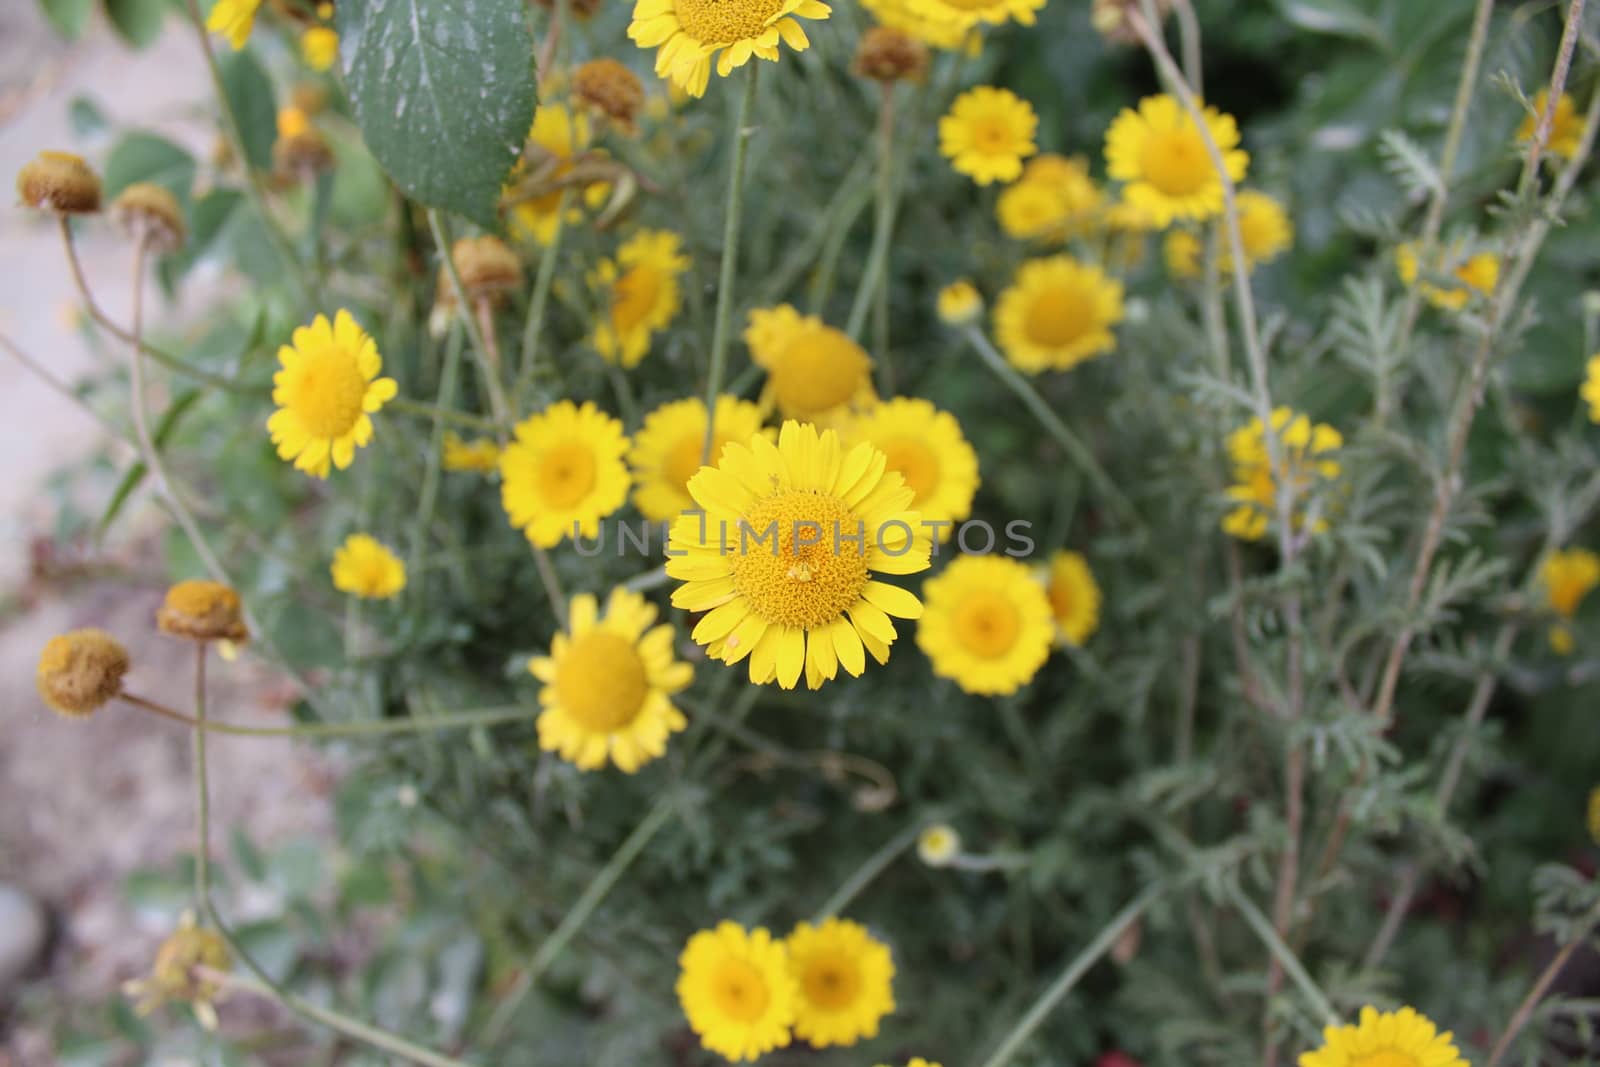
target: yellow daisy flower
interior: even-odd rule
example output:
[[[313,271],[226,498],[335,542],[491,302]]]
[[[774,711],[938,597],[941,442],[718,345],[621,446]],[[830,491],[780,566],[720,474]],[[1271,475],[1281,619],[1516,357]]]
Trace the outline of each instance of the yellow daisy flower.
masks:
[[[368,534],[350,534],[336,551],[331,566],[332,581],[339,591],[365,599],[389,599],[398,595],[406,586],[406,570],[404,564],[393,551]]]
[[[1419,287],[1422,294],[1433,306],[1442,310],[1459,311],[1475,296],[1490,297],[1498,284],[1500,268],[1499,259],[1487,251],[1463,258],[1460,248],[1443,251],[1433,267],[1434,273],[1453,275],[1461,284],[1442,286],[1423,281]],[[1417,284],[1421,269],[1419,250],[1413,242],[1406,242],[1396,249],[1397,272],[1402,282],[1409,287]]]
[[[1570,94],[1563,93],[1557,102],[1553,116],[1547,150],[1551,155],[1564,159],[1571,159],[1579,151],[1586,129],[1586,124]],[[1526,145],[1532,141],[1536,133],[1539,121],[1549,103],[1549,89],[1539,90],[1533,101],[1533,112],[1525,116],[1516,133],[1516,142]]]
[[[877,1036],[880,1020],[895,1010],[892,984],[895,970],[888,947],[871,936],[861,924],[832,917],[817,925],[800,922],[786,940],[790,969],[798,988],[795,1034],[817,1048],[852,1045]]]
[[[958,21],[944,17],[942,12],[932,18],[917,7],[917,0],[862,0],[862,6],[870,12],[880,25],[900,31],[931,47],[949,50],[959,49],[973,39],[967,28]]]
[[[1540,568],[1540,582],[1545,591],[1550,609],[1559,617],[1569,620],[1575,616],[1582,601],[1600,581],[1600,556],[1585,548],[1572,548],[1554,552],[1545,559]]]
[[[847,440],[867,442],[886,455],[886,469],[900,474],[914,494],[911,504],[941,543],[953,536],[955,525],[970,516],[972,500],[979,486],[978,457],[966,440],[956,419],[922,399],[901,397],[880,404],[848,425]]]
[[[1236,198],[1241,237],[1247,270],[1254,270],[1257,266],[1274,260],[1292,245],[1294,232],[1292,222],[1282,204],[1270,195],[1256,190],[1242,190]],[[1222,262],[1224,269],[1231,274],[1232,268],[1231,242],[1224,240]]]
[[[936,307],[938,318],[948,326],[965,326],[974,324],[981,318],[984,310],[984,298],[970,281],[962,279],[943,287],[938,294]]]
[[[568,630],[555,636],[549,656],[534,657],[529,663],[530,673],[544,684],[539,697],[542,710],[537,721],[540,746],[584,770],[599,769],[609,762],[630,775],[646,762],[664,755],[670,734],[684,730],[688,722],[669,698],[692,684],[693,667],[674,658],[672,626],[653,626],[658,609],[639,594],[620,587],[611,592],[603,619],[599,618],[596,597],[586,594],[575,596],[570,602]]]
[[[872,361],[866,352],[844,332],[827,325],[817,316],[802,315],[788,303],[773,308],[752,310],[744,337],[753,362],[767,371],[768,379],[760,400],[765,409],[775,408],[783,418],[792,418],[825,425],[850,411],[870,405],[876,398],[872,383]]]
[[[331,69],[338,56],[339,36],[334,29],[318,26],[309,28],[302,33],[300,40],[300,49],[303,60],[313,71],[324,72]]]
[[[1031,374],[1049,369],[1066,370],[1099,355],[1113,351],[1117,342],[1111,329],[1123,320],[1123,286],[1096,267],[1063,255],[1024,262],[1011,287],[1001,293],[996,304],[994,318],[997,341],[1013,365]]]
[[[1448,1032],[1440,1033],[1432,1022],[1408,1006],[1394,1012],[1378,1012],[1373,1006],[1365,1006],[1360,1012],[1358,1025],[1328,1026],[1323,1030],[1324,1040],[1320,1048],[1303,1053],[1298,1060],[1299,1067],[1464,1067],[1470,1067],[1452,1043],[1453,1035]]]
[[[1047,153],[1028,160],[1018,181],[1001,192],[996,203],[997,220],[1003,232],[1015,239],[1059,242],[1085,231],[1102,211],[1105,196],[1090,175],[1086,160]]]
[[[923,607],[912,592],[874,579],[871,573],[910,574],[928,569],[931,544],[911,503],[914,493],[897,472],[887,471],[885,455],[865,442],[844,450],[836,432],[789,420],[782,425],[776,445],[762,436],[726,445],[715,467],[703,468],[689,480],[688,491],[705,514],[681,516],[671,527],[666,574],[685,583],[674,592],[671,603],[690,612],[707,612],[691,634],[713,658],[732,665],[748,657],[750,682],[794,688],[803,671],[809,688],[816,689],[843,669],[856,677],[864,671],[866,651],[883,664],[897,635],[891,617],[917,619]]]
[[[964,33],[985,24],[999,25],[1011,20],[1026,26],[1035,25],[1037,12],[1045,6],[1046,0],[906,0],[906,5],[912,13],[929,21]]]
[[[1591,837],[1596,844],[1600,844],[1600,785],[1591,790],[1588,801],[1587,814],[1587,827]]]
[[[748,931],[730,920],[692,935],[679,959],[680,975],[675,988],[691,1029],[699,1036],[704,1047],[734,1061],[753,1061],[770,1050],[786,1047],[790,1043],[798,993],[788,965],[787,949],[764,928]]]
[[[235,51],[243,49],[252,31],[255,19],[261,0],[218,0],[209,13],[206,23],[207,30],[224,36]]]
[[[1061,551],[1053,555],[1044,574],[1047,597],[1056,626],[1056,640],[1061,645],[1081,646],[1098,628],[1101,603],[1101,591],[1085,558],[1077,552]]]
[[[939,576],[925,583],[926,610],[917,630],[917,644],[930,659],[935,675],[952,679],[966,692],[984,695],[1012,694],[1031,680],[1048,658],[1054,629],[1050,604],[1044,589],[1025,565],[1005,556],[958,556]]]
[[[951,160],[955,171],[971,176],[979,185],[1015,181],[1022,173],[1022,160],[1036,152],[1034,140],[1038,120],[1030,104],[1008,90],[985,86],[972,89],[958,97],[939,124],[940,152]]]
[[[513,526],[522,529],[533,546],[551,549],[567,536],[598,537],[600,521],[624,505],[631,482],[622,458],[630,447],[621,422],[586,401],[581,407],[564,400],[516,425],[515,440],[504,449],[499,459],[503,505]]]
[[[573,170],[579,157],[589,148],[592,134],[590,119],[586,113],[574,110],[562,103],[547,103],[537,107],[528,137],[533,171],[549,186],[548,190],[527,199],[515,198],[509,205],[509,225],[514,236],[548,245],[555,235],[562,192],[558,182]],[[609,183],[598,182],[585,185],[581,199],[591,208],[602,206],[610,195]],[[527,176],[530,163],[522,162],[513,170],[512,182],[505,192],[514,195],[517,181]],[[582,220],[582,213],[577,207],[570,207],[564,222],[570,223]]]
[[[1182,280],[1195,280],[1201,276],[1204,245],[1199,236],[1190,230],[1174,227],[1168,233],[1163,243],[1163,258],[1169,273]]]
[[[654,332],[667,328],[679,312],[681,301],[678,279],[690,267],[690,259],[682,253],[679,235],[666,231],[642,230],[620,247],[615,260],[602,259],[589,278],[592,286],[609,290],[609,318],[596,324],[591,342],[604,360],[628,368],[636,367],[648,352]]]
[[[356,447],[364,447],[371,440],[374,428],[371,416],[398,393],[394,379],[378,377],[383,365],[374,340],[359,326],[347,310],[339,310],[332,325],[323,314],[293,332],[291,344],[279,348],[280,370],[274,375],[273,401],[278,407],[266,424],[279,457],[316,477],[326,479],[333,465],[343,470],[352,464]]]
[[[1228,436],[1226,446],[1232,466],[1234,483],[1226,495],[1236,506],[1222,519],[1223,532],[1242,540],[1261,541],[1277,512],[1277,485],[1261,420],[1254,419]],[[1282,405],[1272,413],[1272,422],[1284,453],[1280,458],[1287,468],[1299,505],[1318,484],[1335,481],[1341,474],[1341,466],[1333,456],[1343,445],[1342,434],[1327,424],[1313,424],[1308,417]],[[1314,521],[1313,532],[1326,530],[1327,520],[1319,516]],[[1292,519],[1298,531],[1306,516],[1298,511]]]
[[[1105,151],[1110,178],[1127,183],[1123,195],[1128,202],[1150,215],[1157,226],[1163,228],[1176,219],[1202,220],[1222,213],[1225,200],[1222,179],[1213,166],[1202,134],[1176,97],[1164,94],[1142,99],[1137,111],[1124,108],[1107,132]],[[1228,175],[1235,183],[1243,180],[1250,160],[1247,153],[1237,148],[1241,138],[1235,120],[1211,107],[1202,109],[1208,130],[1222,154]]]
[[[1591,422],[1600,423],[1600,352],[1589,358],[1586,364],[1586,380],[1580,388],[1580,397],[1589,404],[1589,414]]]
[[[469,442],[453,431],[447,431],[443,440],[442,465],[445,470],[458,472],[493,473],[498,467],[501,450],[497,442],[491,438],[481,438]]]
[[[754,57],[777,62],[782,42],[797,52],[806,51],[810,43],[798,19],[826,20],[832,9],[820,0],[636,0],[627,36],[644,49],[657,48],[655,74],[667,78],[696,98],[705,94],[715,57],[717,75],[725,77]]]
[[[697,508],[686,487],[690,478],[700,470],[706,429],[705,403],[697,397],[666,403],[646,416],[628,456],[636,486],[633,503],[649,521],[669,521]],[[730,395],[719,396],[716,411],[716,431],[709,456],[715,461],[729,441],[744,443],[762,432],[762,413],[755,404]]]

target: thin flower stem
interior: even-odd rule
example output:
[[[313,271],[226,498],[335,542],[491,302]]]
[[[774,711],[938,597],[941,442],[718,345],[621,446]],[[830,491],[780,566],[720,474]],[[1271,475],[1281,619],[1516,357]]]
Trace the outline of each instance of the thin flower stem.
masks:
[[[709,464],[715,437],[715,412],[726,371],[730,323],[733,305],[733,291],[736,275],[748,144],[753,131],[749,125],[758,86],[759,63],[748,63],[742,97],[737,110],[729,174],[721,260],[706,391],[707,424],[702,453],[702,464]]]
[[[873,302],[888,280],[888,262],[893,240],[893,227],[897,204],[894,164],[895,147],[894,100],[893,83],[883,83],[879,110],[876,206],[873,238],[865,268],[847,320],[845,331],[853,339],[859,340]],[[880,362],[880,388],[887,395],[892,392],[892,369],[882,365],[886,352],[873,352]]]
[[[437,405],[431,405],[396,397],[387,402],[384,407],[385,413],[392,412],[417,416],[446,423],[451,423],[482,432],[494,432],[496,428],[494,421],[462,412],[447,409]]]
[[[1101,466],[1090,450],[1060,419],[1034,388],[996,349],[979,327],[973,325],[963,331],[969,342],[992,371],[1022,402],[1074,463],[1094,485],[1097,491],[1134,527],[1142,525],[1136,509]]]
[[[518,412],[537,373],[539,350],[543,336],[545,319],[565,228],[565,216],[571,194],[571,188],[563,188],[557,207],[553,233],[549,242],[541,251],[532,295],[521,340],[521,363],[513,396]]]
[[[447,339],[426,463],[407,567],[413,573],[420,573],[428,540],[428,531],[434,517],[441,466],[445,420],[441,417],[454,401],[463,340],[463,331],[458,324],[453,326]]]
[[[511,722],[530,721],[538,716],[538,709],[526,707],[491,708],[425,717],[377,720],[346,723],[318,723],[281,727],[253,727],[199,719],[157,702],[129,693],[121,693],[120,698],[136,708],[208,733],[244,737],[321,740],[391,736],[440,730],[490,726]]]
[[[557,573],[547,551],[538,545],[531,545],[532,551],[541,583],[544,588],[552,610],[560,626],[566,628],[568,615],[567,600]]]
[[[112,439],[134,450],[138,449],[137,443],[129,437],[124,429],[115,425],[104,415],[96,409],[68,383],[58,377],[5,336],[0,334],[0,345],[28,371],[50,388],[77,406],[99,425]]]
[[[618,848],[606,865],[599,871],[557,927],[536,951],[488,1022],[484,1036],[485,1045],[492,1048],[505,1034],[507,1028],[528,994],[639,855],[676,810],[676,793],[669,792],[659,800]]]
[[[466,328],[489,401],[497,438],[502,446],[506,444],[511,423],[510,410],[497,369],[497,363],[480,328],[454,260],[451,241],[445,221],[437,209],[429,208],[426,213],[440,259],[455,298],[457,311]]]
[[[1230,882],[1226,887],[1228,894],[1246,922],[1299,988],[1306,999],[1328,1026],[1338,1024],[1339,1017],[1330,1000],[1310,976],[1303,965],[1284,942],[1268,919],[1238,886]]]
[[[1197,95],[1204,96],[1203,67],[1200,26],[1191,0],[1174,0],[1173,7],[1179,21],[1183,59],[1183,67],[1186,79]]]
[[[903,853],[914,844],[928,820],[922,819],[908,825],[864,861],[817,910],[814,921],[819,922],[842,913],[856,897]]]
[[[998,1047],[983,1063],[982,1067],[1005,1067],[1022,1048],[1049,1015],[1088,972],[1116,943],[1123,934],[1167,890],[1165,885],[1158,883],[1147,888],[1116,914],[1086,947],[1068,963],[1061,973],[1041,995],[1012,1029],[1002,1038]]]
[[[1574,937],[1551,960],[1519,1006],[1492,1050],[1484,1067],[1496,1067],[1532,1016],[1539,1003],[1565,968],[1578,948],[1582,946],[1595,926],[1600,923],[1600,905],[1596,905],[1580,922]]]

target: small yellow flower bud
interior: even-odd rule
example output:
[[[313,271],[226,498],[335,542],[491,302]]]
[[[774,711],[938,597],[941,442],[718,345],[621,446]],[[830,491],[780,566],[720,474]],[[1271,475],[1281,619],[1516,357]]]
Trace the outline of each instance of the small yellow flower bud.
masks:
[[[970,281],[960,280],[943,288],[938,295],[937,310],[939,318],[949,326],[966,326],[977,322],[984,310],[984,300]]]
[[[186,226],[181,208],[175,196],[163,186],[149,182],[139,182],[126,187],[110,204],[110,215],[133,239],[145,241],[151,249],[160,253],[170,253],[182,246],[186,237]]]
[[[316,26],[303,31],[300,42],[301,55],[308,67],[317,72],[324,72],[330,70],[337,58],[339,47],[339,36],[335,30],[322,26]]]
[[[1142,17],[1141,0],[1093,0],[1091,19],[1094,29],[1109,41],[1121,44],[1135,44],[1140,41],[1128,15],[1137,11]],[[1157,0],[1155,6],[1159,17],[1163,20],[1171,13],[1171,0]]]
[[[921,81],[925,74],[928,62],[928,51],[922,43],[903,31],[885,26],[873,26],[860,39],[852,69],[859,76],[883,82],[902,80]]]
[[[90,214],[101,210],[101,180],[82,158],[70,153],[55,151],[42,151],[36,158],[23,166],[17,176],[16,187],[21,201],[26,205],[40,210],[63,214]]]
[[[947,866],[959,855],[961,844],[960,837],[953,827],[940,823],[931,825],[922,830],[917,839],[917,853],[922,862],[930,867],[938,868]]]
[[[168,635],[205,642],[214,641],[242,642],[249,638],[248,629],[243,621],[240,597],[235,590],[223,584],[207,580],[186,580],[173,585],[169,590],[157,614],[157,628]]]
[[[631,132],[645,99],[643,84],[635,73],[619,61],[609,58],[601,58],[582,63],[574,73],[573,88],[577,99],[586,106],[608,117],[626,131]]]
[[[40,655],[37,670],[37,686],[41,697],[52,710],[69,717],[86,717],[120,694],[124,676],[130,668],[130,658],[125,648],[107,633],[97,629],[81,629],[51,638]]]

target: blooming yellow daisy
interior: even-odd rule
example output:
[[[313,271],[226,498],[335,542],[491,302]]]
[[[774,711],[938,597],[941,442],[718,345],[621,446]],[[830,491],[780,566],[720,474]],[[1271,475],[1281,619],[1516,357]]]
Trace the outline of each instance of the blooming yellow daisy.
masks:
[[[1201,276],[1204,247],[1200,237],[1191,230],[1173,227],[1168,233],[1163,243],[1163,258],[1169,273],[1182,280],[1195,280]]]
[[[1116,341],[1111,329],[1123,319],[1123,287],[1097,267],[1063,255],[1024,262],[1011,286],[999,295],[994,314],[996,337],[1011,363],[1030,374],[1050,369],[1066,370],[1115,348]]]
[[[1580,388],[1580,397],[1589,404],[1589,414],[1591,422],[1600,423],[1600,352],[1589,358],[1586,364],[1586,375],[1584,384]]]
[[[1586,129],[1586,124],[1570,94],[1563,93],[1557,102],[1553,116],[1547,150],[1551,155],[1564,159],[1571,159],[1579,151]],[[1529,144],[1536,134],[1539,121],[1549,103],[1549,89],[1539,90],[1533,101],[1533,112],[1525,116],[1516,133],[1516,140],[1522,144]]]
[[[320,72],[328,71],[337,59],[339,46],[339,37],[336,31],[328,27],[317,26],[309,28],[302,33],[300,40],[300,49],[303,60],[312,70]]]
[[[675,988],[691,1029],[699,1036],[704,1047],[733,1061],[754,1060],[766,1052],[789,1045],[799,995],[788,965],[787,949],[763,927],[748,931],[732,921],[724,921],[713,929],[697,932],[689,940],[679,959],[680,975]]]
[[[953,326],[964,326],[976,323],[982,316],[984,309],[983,297],[969,280],[962,279],[943,287],[937,297],[937,315],[943,323]]]
[[[688,480],[700,469],[706,432],[705,403],[697,397],[667,403],[649,413],[634,438],[629,458],[636,487],[633,503],[651,521],[669,521],[697,507],[687,489]],[[756,404],[725,394],[717,402],[715,435],[710,453],[713,462],[730,440],[744,443],[762,433],[762,413]]]
[[[1233,483],[1227,496],[1236,505],[1222,520],[1222,531],[1241,540],[1261,541],[1277,511],[1277,487],[1262,422],[1256,418],[1229,435],[1226,444],[1233,470]],[[1297,510],[1292,519],[1297,531],[1307,518],[1299,504],[1321,483],[1333,482],[1341,475],[1341,466],[1333,456],[1343,445],[1342,435],[1330,425],[1312,423],[1308,417],[1283,405],[1273,410],[1272,423],[1283,453],[1280,457],[1295,491]],[[1313,520],[1312,530],[1318,533],[1327,528],[1327,521],[1319,516]]]
[[[1046,0],[906,0],[906,7],[914,14],[932,23],[965,33],[984,24],[997,25],[1013,20],[1028,27],[1035,23],[1037,12],[1045,6]]]
[[[1056,627],[1056,641],[1062,645],[1081,646],[1098,628],[1102,592],[1085,558],[1077,552],[1061,551],[1053,555],[1044,574],[1047,595]]]
[[[705,94],[715,57],[717,75],[725,77],[754,57],[777,62],[780,42],[799,52],[808,49],[810,43],[798,19],[826,20],[832,9],[820,0],[636,0],[627,35],[642,48],[658,48],[654,70],[697,98]]]
[[[1246,269],[1251,270],[1276,258],[1291,246],[1294,234],[1292,221],[1282,204],[1270,195],[1256,190],[1243,190],[1236,197],[1241,239],[1244,252]],[[1222,263],[1225,270],[1231,273],[1232,267],[1231,241],[1224,241]]]
[[[487,474],[492,473],[498,468],[501,450],[497,442],[491,438],[482,438],[468,442],[453,431],[447,431],[443,441],[442,464],[445,470],[459,472],[463,471]]]
[[[1160,228],[1177,219],[1203,220],[1223,212],[1225,200],[1223,182],[1213,165],[1202,133],[1176,98],[1163,94],[1142,99],[1138,110],[1124,109],[1108,130],[1105,148],[1109,177],[1126,183],[1123,198],[1151,216]],[[1234,118],[1209,107],[1203,109],[1206,126],[1221,153],[1230,179],[1236,183],[1244,179],[1250,158],[1247,153],[1237,148],[1241,138]]]
[[[1421,282],[1420,292],[1434,306],[1443,310],[1458,311],[1465,307],[1474,295],[1486,297],[1493,293],[1499,281],[1500,262],[1493,254],[1485,252],[1465,257],[1459,248],[1444,250],[1433,265],[1434,273],[1451,275],[1461,283],[1442,286],[1429,282]],[[1402,282],[1409,287],[1417,284],[1421,269],[1419,250],[1414,243],[1408,242],[1399,246],[1396,251],[1397,272]]]
[[[762,436],[726,445],[715,467],[703,468],[689,480],[688,491],[705,514],[682,516],[671,526],[666,574],[685,583],[673,593],[672,604],[688,611],[707,613],[691,634],[711,657],[733,665],[748,656],[751,682],[794,688],[803,670],[808,688],[817,689],[841,667],[857,677],[864,671],[866,651],[883,664],[897,635],[891,617],[915,619],[923,608],[913,593],[872,578],[872,573],[913,574],[928,568],[931,544],[911,503],[914,493],[898,473],[886,470],[886,456],[866,442],[844,450],[835,431],[787,420],[775,444]]]
[[[499,459],[503,504],[513,526],[523,529],[531,544],[548,549],[574,533],[593,539],[599,535],[599,521],[623,506],[631,483],[623,459],[630,445],[620,422],[586,401],[581,407],[563,400],[517,424],[514,441],[504,449]]]
[[[1085,231],[1101,212],[1104,202],[1104,194],[1090,176],[1086,160],[1046,153],[1029,160],[1017,181],[1001,192],[996,203],[997,220],[1003,232],[1014,239],[1058,242]]]
[[[587,113],[573,110],[563,103],[546,103],[537,107],[528,137],[529,148],[526,161],[520,162],[513,171],[511,184],[503,194],[509,198],[509,226],[514,235],[548,245],[556,232],[562,192],[558,182],[572,172],[580,156],[588,150],[592,135],[592,127]],[[602,205],[610,195],[609,183],[595,182],[585,186],[581,197],[591,209]],[[516,193],[517,182],[529,176],[530,169],[541,181],[539,194],[525,198]],[[582,218],[581,210],[571,206],[564,221],[575,222]]]
[[[1571,548],[1551,553],[1540,566],[1540,582],[1545,591],[1550,609],[1559,617],[1570,620],[1575,616],[1582,601],[1600,581],[1600,556],[1585,548]]]
[[[338,590],[364,599],[390,599],[399,594],[406,586],[406,570],[404,564],[393,551],[369,534],[350,534],[336,551],[331,564],[332,581]]]
[[[602,358],[627,368],[637,366],[647,353],[654,333],[668,326],[677,315],[681,302],[678,279],[690,267],[690,259],[682,254],[680,236],[669,231],[642,230],[621,246],[615,259],[602,259],[590,277],[591,286],[609,290],[609,316],[596,324],[592,342]]]
[[[1358,1025],[1326,1026],[1323,1032],[1323,1046],[1300,1055],[1298,1067],[1469,1067],[1453,1044],[1453,1035],[1448,1032],[1440,1033],[1432,1022],[1408,1006],[1394,1012],[1378,1012],[1373,1006],[1365,1006],[1360,1012]]]
[[[653,627],[658,609],[637,593],[618,587],[609,595],[603,619],[599,618],[596,597],[585,593],[571,598],[568,631],[555,635],[549,656],[534,657],[529,663],[530,673],[544,684],[539,697],[542,710],[537,721],[540,746],[585,770],[601,769],[608,761],[630,775],[645,763],[664,754],[670,734],[683,730],[688,723],[669,698],[691,685],[693,667],[674,658],[672,626],[665,624]]]
[[[815,1047],[846,1046],[877,1036],[880,1019],[896,1010],[891,984],[895,970],[888,947],[874,938],[857,922],[830,917],[818,925],[800,922],[786,940],[790,968],[798,989],[795,1033]]]
[[[342,470],[351,466],[356,448],[365,446],[372,438],[374,428],[371,416],[398,393],[394,379],[378,377],[383,365],[374,340],[359,326],[347,310],[339,310],[332,325],[323,314],[293,332],[291,344],[279,348],[280,369],[274,376],[273,402],[279,407],[267,420],[267,429],[280,457],[316,477],[326,479],[333,465]]]
[[[958,97],[939,124],[940,152],[951,160],[955,171],[971,176],[979,185],[1015,181],[1022,173],[1022,161],[1037,151],[1034,139],[1038,121],[1031,105],[1008,90],[985,86],[972,89]]]
[[[827,325],[817,316],[802,315],[788,303],[770,309],[752,309],[744,338],[754,363],[767,371],[768,379],[761,398],[764,409],[775,407],[781,416],[825,425],[852,411],[868,406],[876,399],[871,377],[873,363],[867,353],[844,332]]]
[[[925,583],[926,609],[917,631],[917,644],[930,659],[935,675],[952,679],[966,692],[984,695],[1010,694],[1031,680],[1048,657],[1054,630],[1050,604],[1043,587],[1024,564],[1005,556],[958,556],[939,576]]]
[[[1600,844],[1600,785],[1591,790],[1588,800],[1587,813],[1587,827],[1591,837],[1596,844]]]
[[[979,486],[978,458],[974,450],[966,440],[956,419],[923,399],[903,397],[881,403],[849,424],[845,436],[850,441],[867,441],[887,457],[887,470],[899,473],[915,494],[910,506],[920,513],[921,519],[939,541],[946,541],[953,535],[955,525],[970,516],[972,500]]]
[[[917,7],[917,0],[862,0],[862,4],[875,18],[879,24],[905,33],[928,46],[948,50],[960,48],[971,39],[968,29],[958,21],[944,17],[942,12],[932,18]]]
[[[207,18],[206,27],[209,31],[223,35],[235,51],[243,49],[253,29],[254,22],[261,0],[217,0]]]

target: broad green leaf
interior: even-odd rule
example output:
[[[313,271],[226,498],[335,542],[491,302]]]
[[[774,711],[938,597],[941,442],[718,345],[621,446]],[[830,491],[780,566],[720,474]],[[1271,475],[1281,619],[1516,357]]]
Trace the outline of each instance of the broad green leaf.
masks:
[[[167,0],[104,0],[106,10],[111,23],[122,38],[136,48],[142,48],[153,42],[161,32],[163,19],[168,7]]]
[[[238,123],[246,157],[251,167],[257,170],[268,170],[272,163],[272,150],[276,135],[276,108],[272,83],[250,49],[224,54],[219,61],[224,90]]]
[[[112,151],[103,176],[105,196],[108,200],[132,183],[150,181],[166,187],[183,202],[188,203],[197,165],[187,151],[169,141],[149,133],[135,132],[124,138]]]
[[[521,0],[372,0],[338,6],[340,53],[355,116],[372,153],[405,194],[426,205],[458,213],[487,228],[495,225],[498,192],[523,146],[537,99],[532,43]]]
[[[69,104],[69,120],[74,134],[80,137],[86,137],[103,131],[107,125],[107,120],[98,105],[89,97],[80,95],[73,98]]]
[[[93,0],[40,0],[40,5],[46,17],[57,32],[70,40],[75,40],[81,36],[85,29],[94,6]]]

